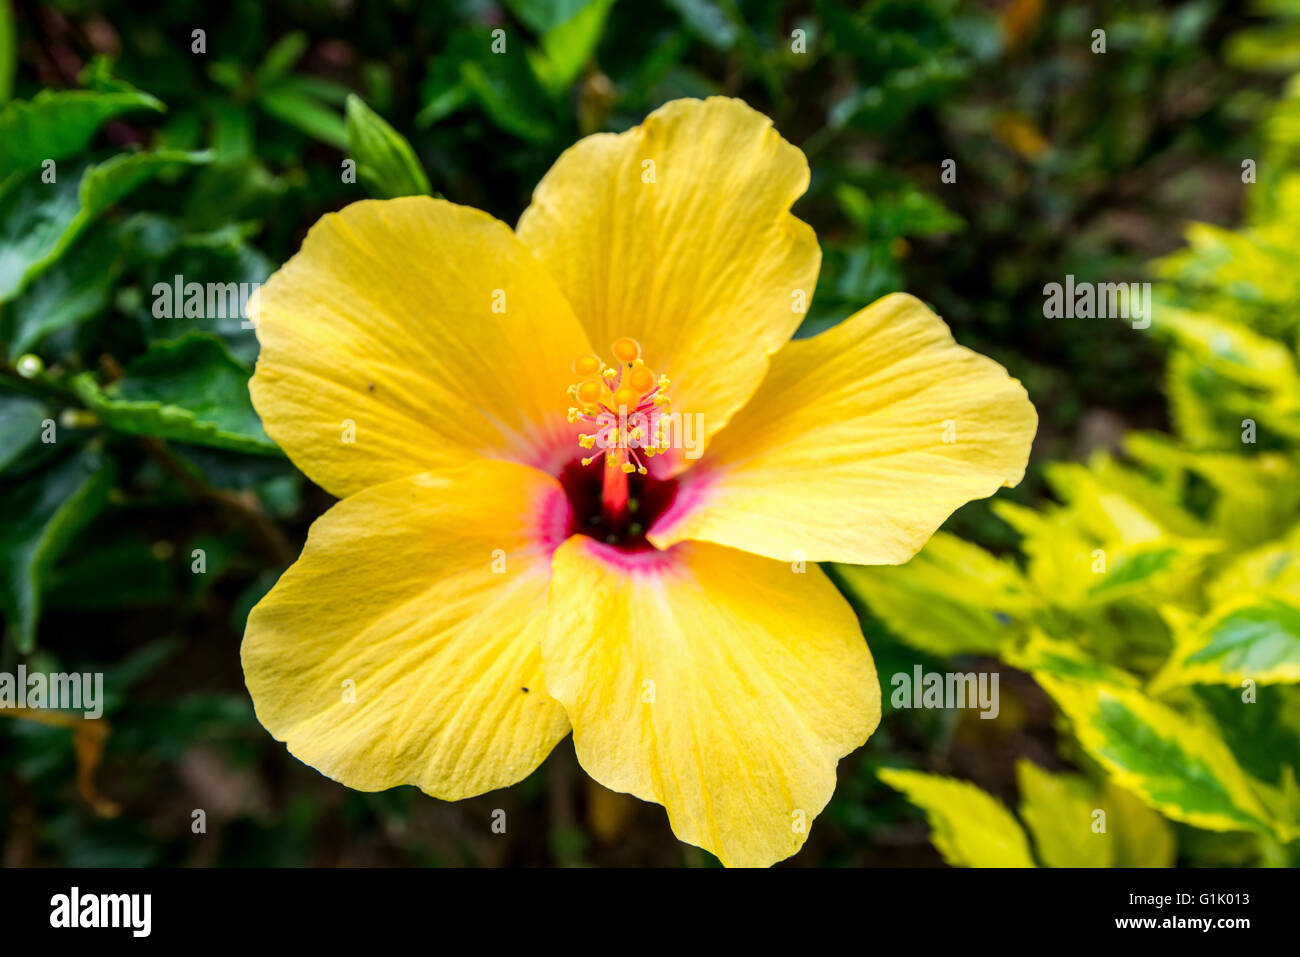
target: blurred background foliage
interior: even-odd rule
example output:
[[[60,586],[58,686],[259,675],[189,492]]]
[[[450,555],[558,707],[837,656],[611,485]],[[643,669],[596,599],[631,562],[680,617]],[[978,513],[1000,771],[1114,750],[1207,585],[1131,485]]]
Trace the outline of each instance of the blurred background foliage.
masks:
[[[0,608],[5,624],[0,670],[104,671],[107,720],[0,715],[0,853],[6,865],[713,864],[710,856],[673,840],[662,811],[589,783],[565,742],[531,778],[509,790],[450,805],[405,788],[365,795],[339,787],[293,759],[254,722],[237,654],[246,613],[296,555],[312,520],[331,503],[269,443],[246,396],[257,341],[242,321],[155,316],[156,282],[258,283],[291,254],[318,216],[362,197],[432,192],[514,222],[549,164],[580,135],[632,126],[665,100],[718,93],[744,97],[808,154],[814,180],[795,211],[818,230],[824,267],[803,335],[821,330],[890,290],[907,289],[933,304],[961,342],[996,358],[1026,383],[1042,423],[1025,484],[960,511],[919,558],[903,568],[832,571],[860,611],[884,685],[886,719],[866,748],[842,762],[838,791],[793,864],[1295,864],[1300,812],[1300,530],[1300,270],[1300,34],[1300,2],[1179,2],[632,0],[117,2],[0,0]],[[1082,281],[1158,280],[1156,319],[1145,335],[1119,321],[1043,318],[1043,286],[1070,274]],[[1002,713],[891,709],[889,675],[924,669],[1000,671]],[[1102,807],[1111,823],[1107,841],[1082,842],[1060,821]],[[208,834],[191,833],[191,809],[207,809]],[[508,834],[491,833],[492,809],[508,811]],[[1255,704],[1240,702],[1245,677],[1257,682]],[[1245,159],[1256,162],[1258,182],[1242,183]]]

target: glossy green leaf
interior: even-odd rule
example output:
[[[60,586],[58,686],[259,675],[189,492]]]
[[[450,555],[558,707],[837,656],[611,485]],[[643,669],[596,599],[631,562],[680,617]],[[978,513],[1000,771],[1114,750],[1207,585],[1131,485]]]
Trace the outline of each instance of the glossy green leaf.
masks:
[[[0,111],[0,184],[10,176],[39,169],[46,160],[61,161],[77,154],[87,146],[101,126],[109,120],[128,112],[139,110],[164,111],[162,103],[150,95],[137,91],[102,92],[92,91],[74,91],[58,92],[44,90],[29,101],[12,101]]]
[[[106,209],[167,168],[204,163],[210,159],[210,154],[165,151],[117,155],[103,162],[60,173],[54,183],[43,183],[38,173],[28,176],[6,199],[0,214],[0,302],[8,301],[61,256],[85,229]]]
[[[548,143],[553,135],[552,127],[545,115],[550,111],[539,102],[543,97],[543,92],[525,54],[507,54],[478,61],[467,61],[461,64],[461,82],[468,93],[498,127],[524,140],[536,143]]]
[[[34,647],[41,606],[42,578],[78,529],[88,522],[103,504],[112,481],[112,469],[101,453],[86,447],[42,474],[28,477],[0,494],[0,604],[19,652],[28,653]]]
[[[131,434],[151,435],[173,440],[259,454],[278,455],[278,450],[263,429],[248,395],[249,370],[231,357],[219,340],[208,335],[192,334],[173,341],[157,343],[127,366],[126,377],[102,389],[89,372],[72,379],[72,386],[85,403],[111,428]]]
[[[183,308],[168,318],[167,310],[158,308],[164,286],[170,290],[174,306],[183,306],[185,284],[214,284],[206,289],[236,289],[241,303],[274,271],[275,265],[261,252],[247,243],[239,231],[229,229],[185,235],[182,222],[140,218],[130,222],[141,245],[138,253],[152,261],[144,268],[141,288],[150,294],[136,313],[149,341],[171,340],[196,329],[217,335],[236,359],[251,367],[259,353],[255,333],[247,319],[245,305],[231,303],[228,298],[208,308],[205,288],[203,317],[185,318]],[[177,275],[182,277],[181,292],[176,292]]]
[[[8,393],[0,393],[0,473],[4,472],[13,464],[21,460],[23,456],[39,439],[43,430],[43,424],[49,416],[48,408],[42,403],[30,397]]]
[[[34,347],[49,333],[76,324],[101,312],[110,303],[119,275],[119,237],[111,231],[96,227],[75,242],[68,253],[43,272],[12,304],[0,320],[11,361]]]

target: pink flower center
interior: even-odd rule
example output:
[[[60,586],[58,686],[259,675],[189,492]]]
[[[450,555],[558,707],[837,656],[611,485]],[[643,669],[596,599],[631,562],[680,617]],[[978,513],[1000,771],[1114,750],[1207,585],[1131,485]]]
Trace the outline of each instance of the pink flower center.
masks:
[[[645,460],[668,450],[661,429],[661,418],[671,411],[666,391],[670,379],[654,373],[642,360],[640,345],[631,338],[620,338],[610,347],[616,362],[608,366],[596,355],[583,355],[574,360],[573,371],[583,378],[568,390],[576,404],[568,410],[569,421],[589,424],[593,430],[579,435],[579,446],[595,453],[570,464],[560,476],[575,514],[573,532],[582,533],[623,549],[636,550],[651,548],[644,536],[653,518],[672,503],[677,482],[652,478]],[[600,461],[599,471],[587,468]]]

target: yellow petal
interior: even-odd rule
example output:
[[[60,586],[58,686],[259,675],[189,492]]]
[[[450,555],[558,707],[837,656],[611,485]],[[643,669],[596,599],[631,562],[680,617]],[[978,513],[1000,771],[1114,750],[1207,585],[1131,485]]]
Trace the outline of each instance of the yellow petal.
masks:
[[[601,353],[622,336],[639,341],[646,364],[670,377],[673,410],[701,414],[705,434],[715,433],[758,387],[769,356],[784,344],[797,328],[812,296],[821,256],[812,228],[788,213],[792,203],[808,188],[809,170],[803,154],[774,131],[770,120],[737,99],[671,101],[627,133],[590,135],[566,151],[540,183],[518,226],[518,234],[556,278]]]
[[[482,457],[501,458],[552,469],[552,455],[571,457],[575,432],[565,419],[572,358],[591,350],[567,302],[540,265],[504,224],[477,210],[423,197],[363,202],[322,218],[310,231],[300,251],[264,285],[254,306],[261,352],[249,389],[268,433],[309,477],[339,497],[381,482]]]
[[[708,540],[788,562],[798,560],[891,565],[907,561],[958,506],[1021,480],[1038,419],[1023,387],[996,363],[956,344],[942,320],[912,296],[894,293],[820,335],[788,344],[775,358],[759,392],[715,440],[701,463],[686,474],[673,507],[662,516],[648,537],[661,548],[685,539]]]
[[[629,557],[589,537],[574,536],[557,550],[543,653],[548,690],[563,703],[573,726],[576,752],[585,771],[606,787],[665,805],[675,835],[712,852],[727,866],[766,866],[796,853],[834,788],[837,761],[864,742],[880,721],[880,690],[872,658],[849,606],[815,565],[801,575],[776,562],[703,543],[685,543],[667,553],[645,552]]]
[[[510,463],[483,460],[460,468],[409,477],[369,488],[337,504],[313,525],[303,555],[250,614],[242,647],[244,674],[260,722],[299,759],[349,787],[367,792],[411,783],[437,798],[458,799],[517,782],[531,772],[568,731],[563,709],[544,691],[540,651],[552,549],[563,536],[569,509],[557,482],[535,470]]]

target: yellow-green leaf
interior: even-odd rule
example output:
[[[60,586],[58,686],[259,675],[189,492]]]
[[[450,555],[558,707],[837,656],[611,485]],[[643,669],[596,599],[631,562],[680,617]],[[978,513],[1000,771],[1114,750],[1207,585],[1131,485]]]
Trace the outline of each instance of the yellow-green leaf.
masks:
[[[1016,769],[1021,799],[1019,811],[1032,836],[1039,860],[1048,867],[1172,867],[1176,846],[1172,828],[1160,815],[1109,780],[1099,783],[1077,773],[1053,774],[1022,758]]]
[[[1113,843],[1113,867],[1167,868],[1174,866],[1176,855],[1176,838],[1173,829],[1166,820],[1132,794],[1108,780],[1100,797],[1101,805],[1106,812],[1106,826]]]
[[[1113,776],[1116,782],[1170,818],[1213,831],[1262,831],[1268,828],[1268,816],[1251,789],[1250,780],[1214,730],[1153,700],[1137,690],[1090,683],[1078,683],[1037,672],[1034,677],[1053,698],[1070,721],[1080,745]]]
[[[1190,684],[1225,684],[1239,686],[1248,679],[1260,684],[1291,683],[1300,681],[1300,607],[1280,599],[1250,595],[1213,612],[1201,621],[1175,628],[1177,646],[1169,662],[1153,682],[1153,688],[1165,689]]]
[[[976,867],[1035,867],[1024,831],[1014,817],[1000,801],[970,783],[942,776],[907,770],[887,768],[877,772],[880,779],[903,794],[924,811],[931,828],[931,841],[951,866]]]
[[[948,533],[937,532],[919,554],[901,566],[833,566],[833,573],[848,593],[866,605],[899,639],[909,645],[941,656],[962,653],[995,653],[1018,633],[1018,619],[1036,602],[1016,566]]]
[[[1105,831],[1098,831],[1098,805],[1089,782],[1080,775],[1050,773],[1022,758],[1016,765],[1016,776],[1021,797],[1020,814],[1032,836],[1039,860],[1047,867],[1074,867],[1103,868],[1114,866],[1114,848]]]

